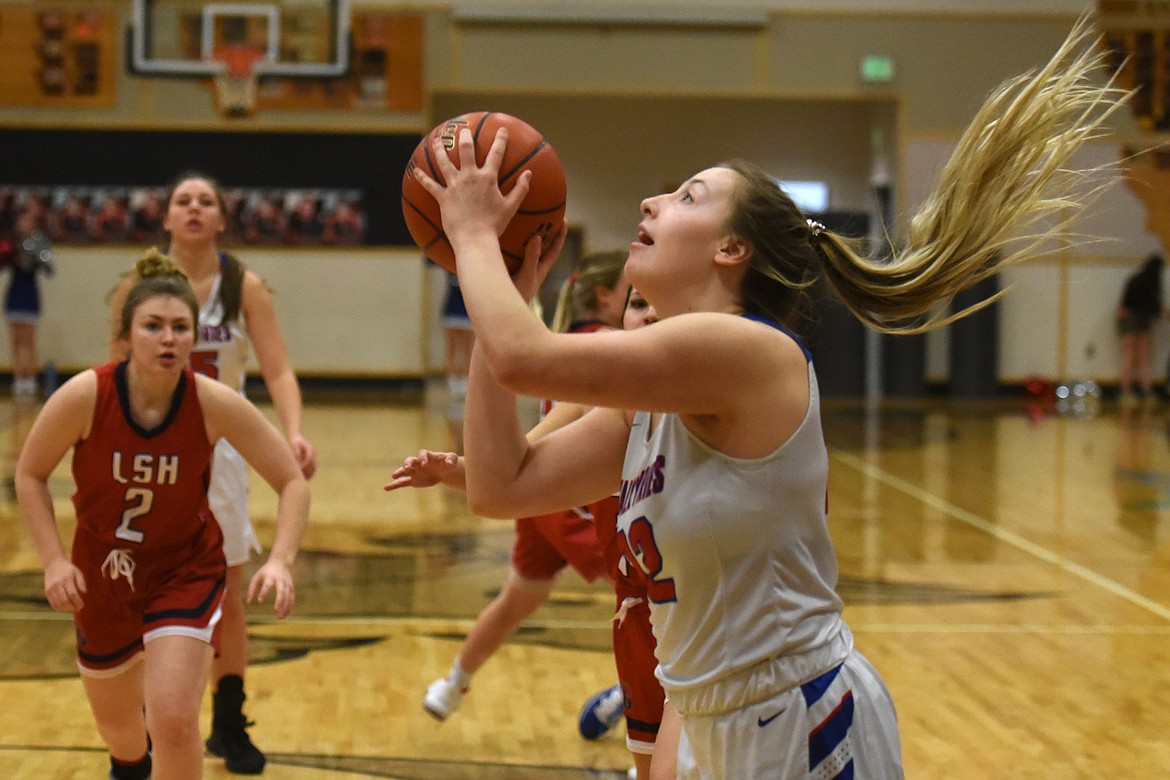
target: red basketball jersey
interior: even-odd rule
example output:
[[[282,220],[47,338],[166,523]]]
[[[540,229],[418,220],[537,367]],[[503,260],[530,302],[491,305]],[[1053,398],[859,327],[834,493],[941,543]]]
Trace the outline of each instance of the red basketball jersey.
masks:
[[[192,369],[184,368],[170,410],[160,426],[146,431],[131,419],[125,362],[104,365],[96,369],[98,388],[90,436],[75,445],[72,466],[76,490],[72,498],[78,520],[78,530],[112,546],[138,550],[161,550],[192,542],[215,520],[208,507],[207,493],[213,447],[208,438]]]

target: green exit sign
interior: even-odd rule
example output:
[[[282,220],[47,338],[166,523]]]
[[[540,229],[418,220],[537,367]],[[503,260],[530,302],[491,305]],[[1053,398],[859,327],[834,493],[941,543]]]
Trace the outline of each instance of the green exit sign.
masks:
[[[878,82],[883,83],[892,81],[894,74],[894,65],[892,57],[885,55],[865,55],[861,61],[861,75],[864,82]]]

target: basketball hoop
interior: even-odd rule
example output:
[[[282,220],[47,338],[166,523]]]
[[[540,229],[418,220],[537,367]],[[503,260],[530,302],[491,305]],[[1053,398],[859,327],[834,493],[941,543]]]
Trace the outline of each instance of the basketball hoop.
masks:
[[[229,118],[241,118],[251,116],[255,110],[257,91],[256,87],[258,76],[255,69],[256,63],[265,59],[265,52],[249,46],[222,46],[215,49],[212,57],[221,66],[213,75],[218,108],[223,115]]]

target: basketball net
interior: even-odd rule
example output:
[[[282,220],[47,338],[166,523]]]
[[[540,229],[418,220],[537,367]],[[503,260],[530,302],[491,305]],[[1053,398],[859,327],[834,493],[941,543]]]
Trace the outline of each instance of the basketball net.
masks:
[[[255,111],[258,78],[255,68],[256,63],[264,59],[265,52],[247,46],[225,46],[214,49],[213,58],[223,67],[213,75],[218,110],[227,118],[241,118],[253,115]]]

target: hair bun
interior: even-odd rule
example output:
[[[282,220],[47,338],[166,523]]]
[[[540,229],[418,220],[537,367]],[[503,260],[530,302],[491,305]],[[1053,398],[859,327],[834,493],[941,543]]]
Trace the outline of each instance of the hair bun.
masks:
[[[186,276],[182,271],[170,258],[154,247],[150,247],[138,260],[135,269],[136,276],[141,279],[166,275],[175,275]]]

